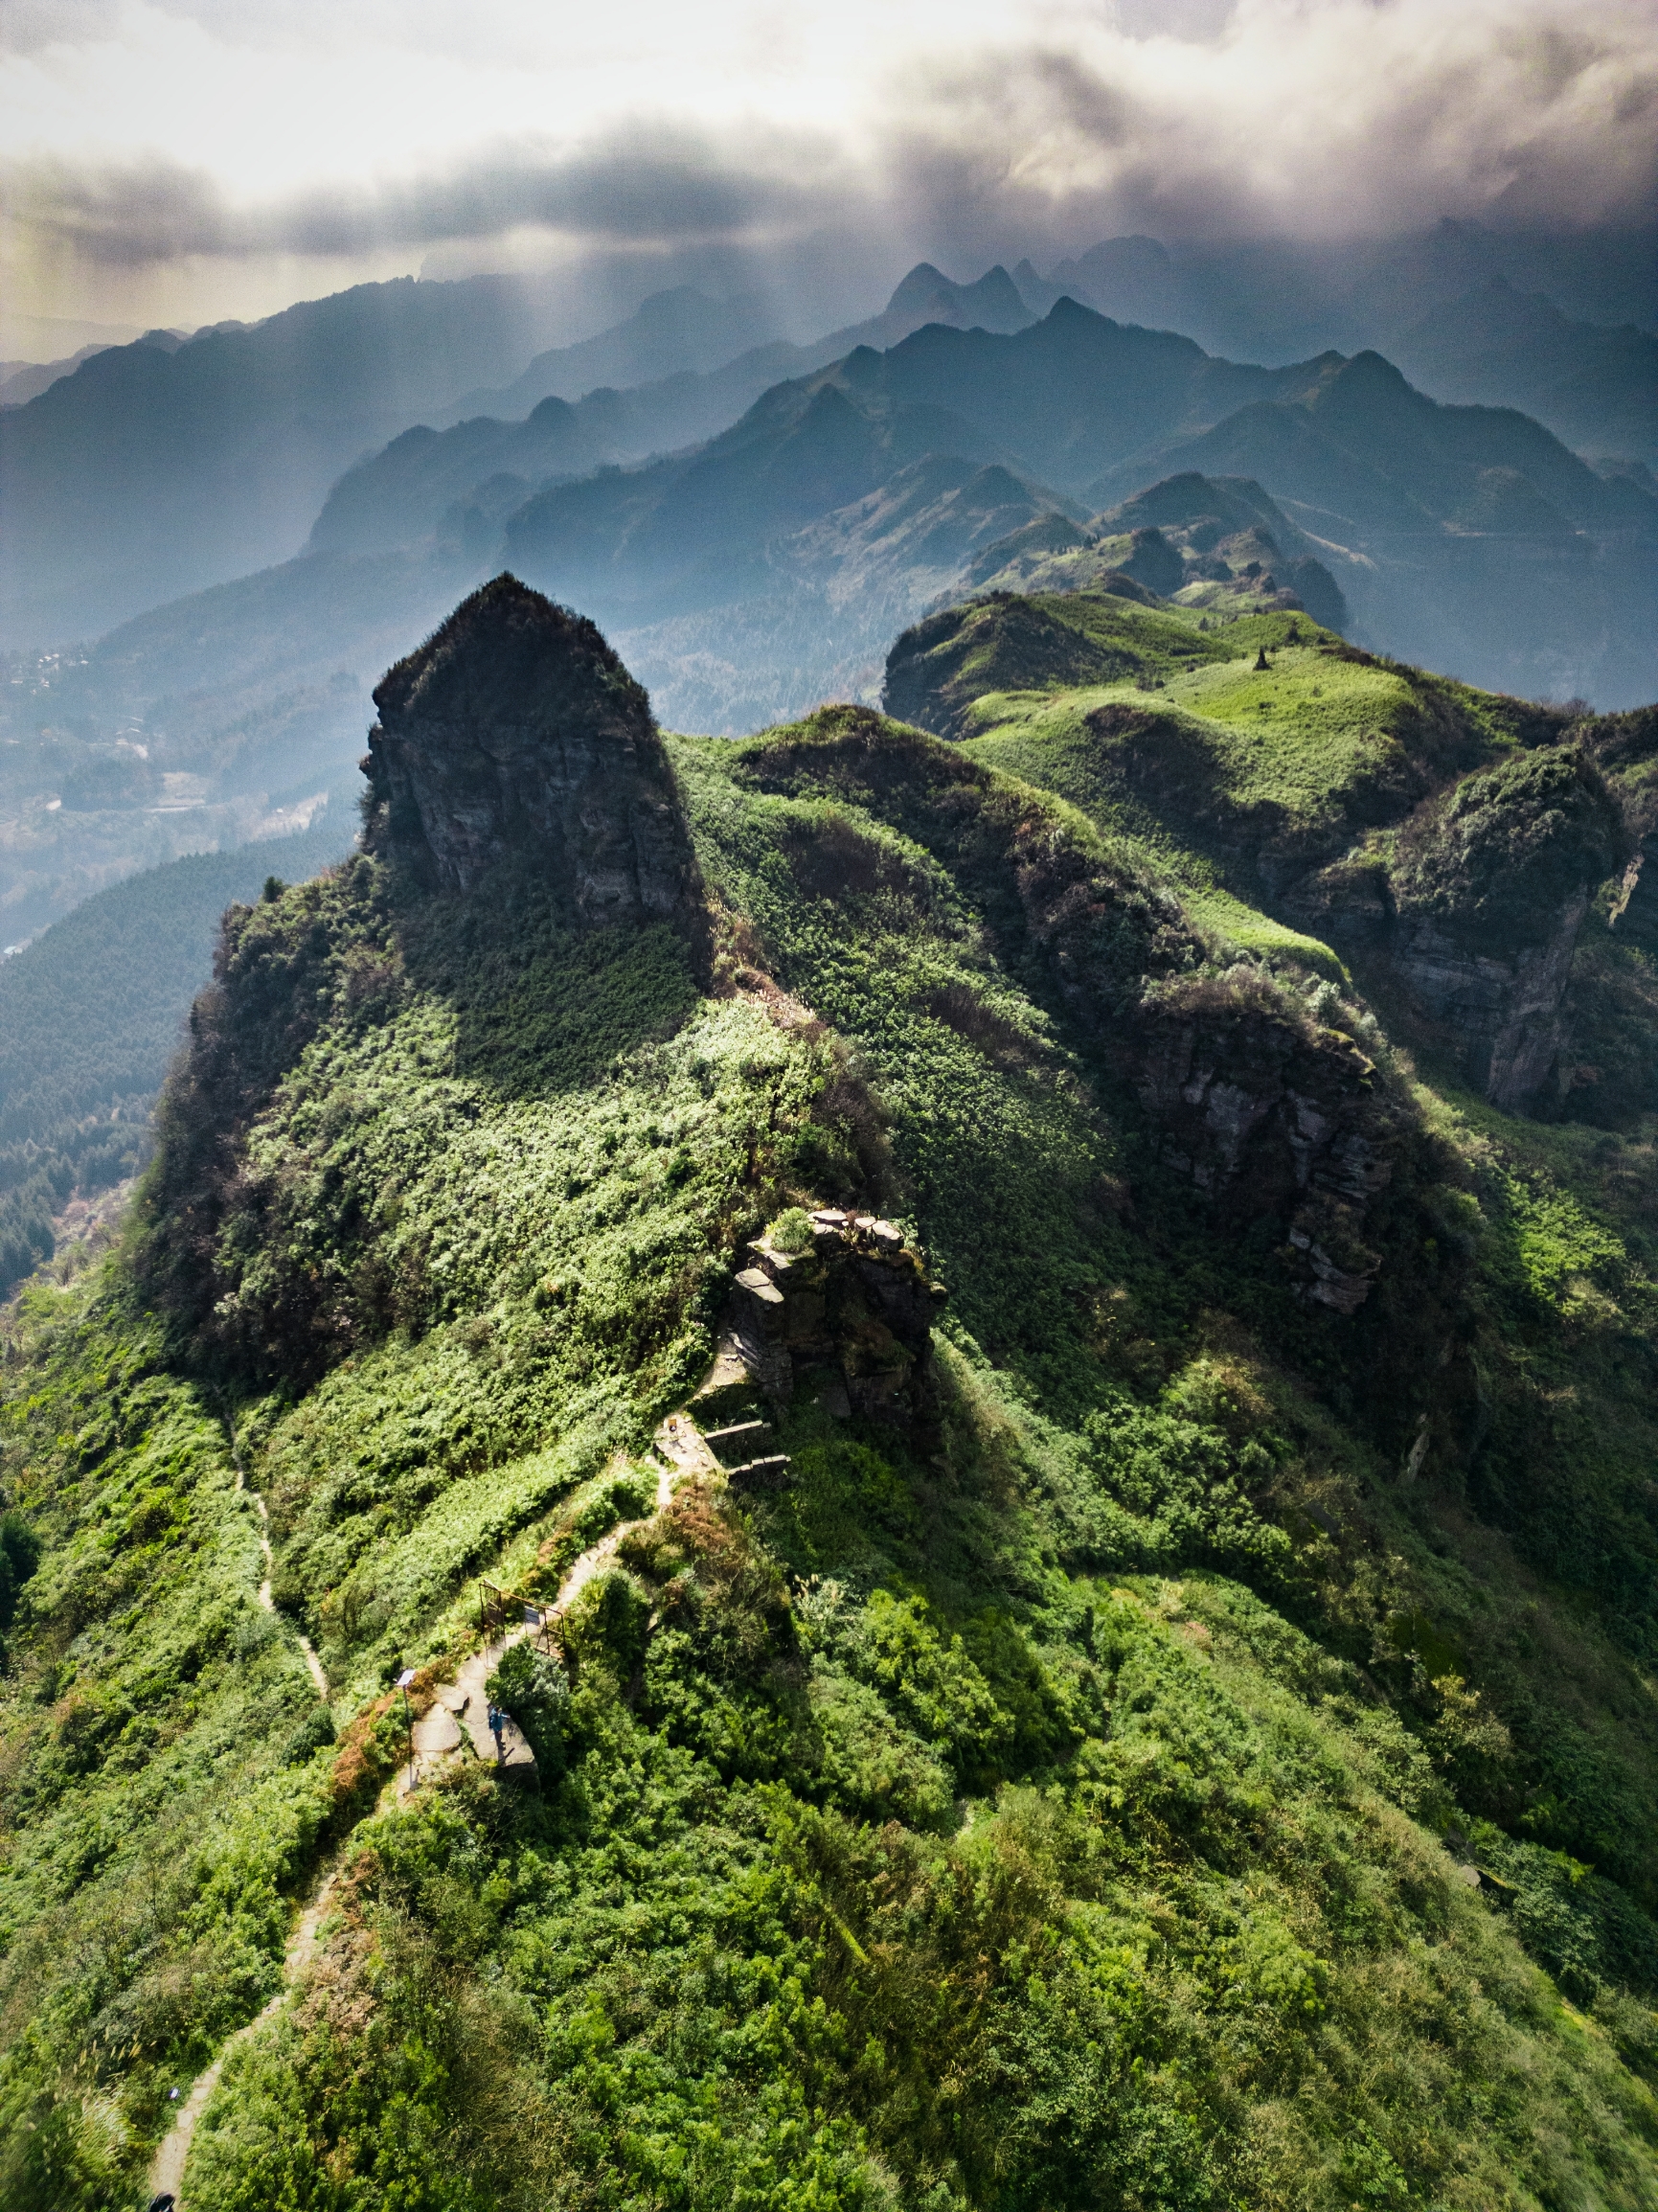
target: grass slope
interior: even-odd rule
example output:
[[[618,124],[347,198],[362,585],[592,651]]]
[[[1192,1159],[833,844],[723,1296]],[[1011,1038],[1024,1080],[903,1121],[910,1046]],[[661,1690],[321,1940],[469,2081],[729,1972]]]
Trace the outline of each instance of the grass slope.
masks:
[[[344,1868],[335,1927],[302,1999],[233,2055],[190,2166],[192,2207],[801,2206],[1650,2205],[1658,2201],[1658,1745],[1654,1740],[1649,1163],[1631,1141],[1520,1125],[1429,1090],[1372,1029],[1375,1082],[1399,1130],[1382,1284],[1354,1322],[1300,1304],[1268,1241],[1217,1237],[1202,1202],[1159,1168],[1143,1111],[1071,1012],[1021,901],[1031,876],[1085,864],[1102,905],[1093,958],[1130,997],[1159,962],[1216,992],[1273,990],[1321,1020],[1361,1017],[1314,961],[1245,983],[1201,896],[1082,788],[1049,797],[966,749],[845,709],[740,745],[671,741],[716,930],[712,996],[662,933],[572,944],[519,879],[476,904],[409,906],[394,874],[366,859],[235,922],[238,995],[206,1012],[245,1073],[276,1036],[228,1175],[178,1088],[140,1247],[95,1279],[31,1292],[8,1328],[3,1484],[44,1547],[7,1625],[0,2102],[8,2204],[135,2203],[166,2096],[275,1985],[287,1914],[325,1857]],[[539,1795],[466,1772],[397,1810],[395,1672],[464,1647],[480,1570],[532,1596],[628,1504],[631,1462],[697,1371],[742,1240],[794,1200],[829,1195],[896,1210],[950,1285],[936,1453],[802,1406],[784,1424],[794,1487],[746,1505],[692,1490],[632,1538],[571,1636],[576,1676],[538,1691]],[[1446,1342],[1478,1379],[1491,1449],[1410,1481],[1401,1366],[1429,1368]],[[279,1619],[258,1614],[256,1522],[235,1482],[225,1425],[272,1515]],[[325,1719],[283,1619],[306,1623],[331,1678]],[[1258,710],[1215,650],[1192,654],[1236,716]],[[211,1296],[173,1263],[201,1251]],[[134,1269],[172,1321],[144,1316]]]

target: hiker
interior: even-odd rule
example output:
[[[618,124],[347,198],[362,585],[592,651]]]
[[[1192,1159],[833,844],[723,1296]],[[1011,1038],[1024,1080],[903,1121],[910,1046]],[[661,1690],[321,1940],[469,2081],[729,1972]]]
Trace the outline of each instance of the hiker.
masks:
[[[148,2208],[148,2212],[174,2212],[175,2198],[172,2192],[161,2192],[153,2197]]]
[[[488,1712],[488,1724],[495,1740],[498,1767],[505,1766],[504,1734],[507,1716],[491,1703]]]

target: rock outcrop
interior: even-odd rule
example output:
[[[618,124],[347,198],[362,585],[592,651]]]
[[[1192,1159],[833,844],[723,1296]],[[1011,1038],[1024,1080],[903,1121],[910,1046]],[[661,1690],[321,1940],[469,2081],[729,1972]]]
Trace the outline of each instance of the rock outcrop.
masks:
[[[1460,782],[1418,812],[1400,832],[1391,866],[1378,855],[1351,857],[1304,879],[1283,902],[1289,917],[1376,969],[1375,981],[1399,991],[1429,1036],[1459,1061],[1465,1077],[1505,1111],[1524,1110],[1555,1078],[1567,1042],[1573,955],[1593,891],[1625,856],[1628,848],[1618,807],[1594,762],[1573,745],[1537,748]]]
[[[1461,944],[1428,919],[1416,919],[1397,929],[1391,952],[1392,971],[1408,992],[1420,1015],[1454,1047],[1468,1077],[1494,1105],[1507,1111],[1520,1110],[1542,1090],[1558,1061],[1567,1033],[1564,1006],[1579,927],[1589,901],[1586,886],[1560,908],[1552,935],[1539,944],[1518,946],[1503,959]]]
[[[1363,1303],[1381,1260],[1361,1242],[1367,1207],[1391,1177],[1386,1127],[1374,1093],[1372,1065],[1347,1037],[1296,1025],[1269,989],[1204,982],[1162,994],[1148,1004],[1139,1027],[1135,1088],[1157,1132],[1160,1160],[1215,1200],[1220,1217],[1242,1222],[1273,1216],[1288,1224],[1283,1257],[1309,1301],[1350,1314]]]
[[[740,1488],[774,1488],[785,1478],[787,1462],[771,1450],[771,1431],[761,1409],[782,1409],[802,1392],[813,1396],[835,1418],[860,1417],[892,1425],[924,1443],[934,1413],[931,1324],[945,1295],[895,1224],[876,1218],[823,1208],[810,1216],[811,1244],[799,1251],[784,1250],[767,1235],[754,1241],[734,1284],[713,1366],[689,1407],[707,1442]]]
[[[399,857],[438,891],[469,893],[499,864],[515,856],[534,866],[579,926],[689,919],[696,905],[696,871],[670,764],[650,714],[648,698],[595,627],[504,574],[464,602],[424,646],[390,670],[373,695],[380,714],[363,767],[371,787],[365,843],[369,850]]]

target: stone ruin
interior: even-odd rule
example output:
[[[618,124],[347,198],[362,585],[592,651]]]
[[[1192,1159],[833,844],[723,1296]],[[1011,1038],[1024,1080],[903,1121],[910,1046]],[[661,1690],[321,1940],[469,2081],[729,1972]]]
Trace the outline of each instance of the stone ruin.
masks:
[[[788,1458],[777,1450],[772,1418],[803,1395],[837,1419],[860,1418],[892,1426],[925,1447],[937,1417],[931,1334],[932,1320],[946,1295],[894,1222],[826,1207],[810,1214],[810,1248],[784,1252],[766,1234],[753,1241],[725,1310],[714,1362],[687,1409],[710,1451],[738,1489],[776,1489],[787,1482]]]

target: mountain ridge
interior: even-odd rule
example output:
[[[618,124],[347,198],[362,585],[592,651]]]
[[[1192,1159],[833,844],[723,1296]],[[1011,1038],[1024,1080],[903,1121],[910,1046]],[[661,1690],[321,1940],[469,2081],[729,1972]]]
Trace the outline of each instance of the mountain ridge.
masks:
[[[918,680],[1018,685],[962,694],[973,734],[955,741],[845,704],[736,743],[656,735],[636,685],[591,626],[504,578],[467,601],[380,684],[373,852],[231,912],[161,1118],[160,1153],[121,1252],[9,1311],[0,1392],[0,1731],[8,1756],[0,2000],[24,2029],[0,2057],[0,2174],[10,2198],[81,2212],[136,2192],[181,2080],[206,2083],[182,2180],[193,2212],[234,2212],[356,2178],[501,2210],[599,2189],[698,2206],[808,2190],[821,2207],[1344,2206],[1377,2189],[1528,2212],[1589,2185],[1631,2212],[1652,2194],[1658,1757],[1645,1680],[1655,1630],[1650,1167],[1642,1131],[1528,1122],[1478,1097],[1322,943],[1273,921],[1192,838],[1322,849],[1337,804],[1385,830],[1430,808],[1392,859],[1397,894],[1474,944],[1512,830],[1510,894],[1618,868],[1621,849],[1533,837],[1570,754],[1639,829],[1653,717],[1578,719],[1375,662],[1284,606],[1234,620],[1088,592],[961,604],[897,662],[978,633]],[[672,917],[580,908],[642,763],[696,863]],[[511,802],[594,736],[608,787],[539,830]],[[494,1768],[443,1698],[481,1658],[523,1750]],[[488,848],[476,871],[432,878],[431,823],[457,819],[455,777]],[[1610,876],[1572,964],[1587,986],[1617,951]],[[401,809],[388,746],[445,752]],[[1177,733],[1209,732],[1212,802],[1193,794]],[[564,1608],[570,1567],[610,1539],[601,1572]]]

